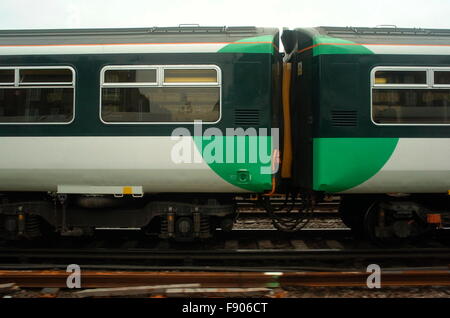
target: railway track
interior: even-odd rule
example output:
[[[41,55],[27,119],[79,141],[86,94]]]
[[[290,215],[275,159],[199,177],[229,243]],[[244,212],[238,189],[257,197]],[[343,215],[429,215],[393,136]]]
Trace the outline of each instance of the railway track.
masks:
[[[66,270],[68,264],[78,264],[82,270],[81,275],[82,288],[124,288],[163,285],[197,284],[198,289],[179,290],[179,295],[216,296],[234,289],[247,289],[286,290],[304,287],[365,287],[369,274],[366,267],[370,264],[377,264],[382,268],[381,279],[382,287],[399,286],[450,286],[450,234],[448,230],[438,231],[434,237],[419,244],[387,248],[382,248],[353,239],[349,230],[343,228],[324,230],[307,229],[298,233],[283,233],[273,230],[238,230],[223,236],[219,233],[217,241],[199,243],[147,244],[137,241],[133,234],[122,231],[105,231],[98,236],[104,240],[85,241],[67,240],[52,246],[23,243],[15,246],[7,245],[0,246],[0,285],[12,283],[21,288],[66,288],[66,281],[69,274]],[[169,298],[173,294],[159,292]],[[207,294],[195,294],[201,290]]]
[[[314,207],[314,211],[310,214],[315,217],[339,217],[338,213],[339,204],[338,200],[327,202],[320,202]],[[254,213],[254,215],[267,216],[267,214],[264,209],[256,205],[256,201],[252,200],[237,199],[236,202],[240,217],[243,216]],[[297,199],[294,201],[290,200],[286,201],[284,197],[272,197],[270,200],[271,204],[275,210],[279,209],[281,211],[285,209],[290,209],[295,210],[303,207],[303,204],[301,200]],[[279,213],[283,215],[283,212]]]
[[[42,245],[22,243],[18,245],[5,245],[0,248],[0,268],[6,269],[45,268],[59,268],[73,263],[94,268],[102,268],[143,269],[147,268],[184,270],[188,268],[203,269],[274,270],[331,269],[339,270],[343,268],[360,269],[371,263],[375,263],[384,266],[414,266],[418,267],[437,266],[446,266],[450,258],[450,235],[448,230],[439,231],[433,238],[414,244],[381,248],[370,243],[353,239],[348,229],[316,230],[311,229],[296,233],[282,233],[272,230],[233,231],[230,235],[218,236],[217,240],[193,243],[141,242],[138,237],[120,237],[115,231],[110,241],[101,239],[92,241],[65,240],[52,245]]]
[[[238,219],[256,219],[269,218],[268,214],[265,212],[256,211],[250,210],[246,210],[242,209],[244,210],[240,210],[239,214]],[[316,211],[312,213],[311,214],[311,219],[321,219],[338,218],[340,217],[337,211],[329,210],[323,210],[319,211]],[[276,213],[277,216],[284,217],[290,216],[292,214],[286,213]]]
[[[117,261],[137,263],[148,262],[173,262],[182,264],[204,264],[204,266],[210,266],[227,262],[239,261],[241,265],[246,263],[263,262],[266,266],[271,262],[278,264],[285,262],[292,265],[299,264],[306,260],[330,261],[337,260],[376,260],[376,261],[405,259],[418,260],[426,260],[432,258],[437,258],[448,261],[450,257],[450,246],[449,248],[379,249],[313,249],[309,250],[283,249],[249,249],[227,250],[181,250],[127,249],[57,249],[0,249],[0,258],[2,266],[8,262],[24,263],[35,262],[47,262],[51,260],[58,263],[67,264],[67,261],[86,263],[100,261],[100,263]]]
[[[81,275],[82,288],[110,288],[142,286],[196,284],[204,288],[279,288],[286,289],[298,287],[366,287],[370,273],[366,272],[242,272],[155,272],[143,271],[139,272],[121,271],[83,271]],[[396,286],[450,286],[450,270],[445,269],[437,270],[409,270],[385,271],[381,272],[381,287]],[[0,272],[0,284],[13,283],[21,288],[67,288],[66,281],[69,275],[67,272],[59,270],[47,271],[4,271]]]

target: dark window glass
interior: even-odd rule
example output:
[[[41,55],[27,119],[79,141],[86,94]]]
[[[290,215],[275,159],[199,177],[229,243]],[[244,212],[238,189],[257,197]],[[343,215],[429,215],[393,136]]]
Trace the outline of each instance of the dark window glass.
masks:
[[[0,84],[3,83],[14,83],[14,70],[10,69],[0,69]]]
[[[73,117],[73,88],[22,88],[14,89],[0,88],[0,123],[49,123],[58,122],[62,123],[71,121]]]
[[[376,123],[391,124],[450,124],[450,90],[444,89],[373,89],[373,119]]]
[[[450,71],[435,71],[434,74],[434,83],[437,84],[450,84]]]
[[[426,71],[377,71],[375,74],[375,84],[426,84]]]
[[[107,122],[192,122],[196,120],[211,122],[219,119],[219,106],[220,100],[218,87],[193,87],[189,88],[183,87],[147,87],[143,88],[102,88],[102,119]]]
[[[213,69],[164,69],[164,83],[206,83],[210,82],[214,83],[217,82],[217,71]]]
[[[71,83],[73,78],[72,71],[68,69],[20,69],[19,72],[20,79],[20,83]]]
[[[105,73],[105,83],[156,83],[156,70],[152,69],[140,69],[138,70],[107,70]]]

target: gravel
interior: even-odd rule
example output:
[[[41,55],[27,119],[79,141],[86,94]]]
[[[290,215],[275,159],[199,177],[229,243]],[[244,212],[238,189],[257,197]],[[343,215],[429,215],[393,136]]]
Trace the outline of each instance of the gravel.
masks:
[[[292,289],[288,291],[284,291],[286,298],[450,298],[450,287],[383,287],[379,289],[371,289],[360,287],[302,287],[300,288]]]
[[[275,289],[267,296],[271,298],[450,298],[450,287],[386,287],[378,289],[371,289],[359,287],[298,287],[287,290],[279,289]],[[50,298],[50,294],[46,296],[42,294],[40,289],[30,289],[17,291],[6,295],[0,295],[0,297],[9,298]],[[57,298],[74,298],[73,291],[62,289],[58,294]],[[146,298],[150,295],[143,295],[134,297],[138,298]]]
[[[238,220],[234,225],[233,229],[274,229],[272,222],[270,218],[265,218],[261,219],[246,219]],[[328,219],[311,219],[307,225],[306,225],[305,229],[310,228],[347,228],[339,218],[330,218]]]

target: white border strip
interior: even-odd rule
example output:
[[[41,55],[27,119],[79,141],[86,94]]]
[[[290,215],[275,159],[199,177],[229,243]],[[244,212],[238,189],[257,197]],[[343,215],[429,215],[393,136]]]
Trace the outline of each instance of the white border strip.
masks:
[[[109,54],[132,53],[207,53],[216,52],[229,44],[225,43],[210,43],[166,44],[138,44],[94,45],[60,45],[11,46],[0,46],[0,55],[36,55],[83,54]]]
[[[362,46],[364,46],[375,54],[394,54],[417,55],[450,55],[450,45],[415,45],[385,45],[371,44],[367,44]]]

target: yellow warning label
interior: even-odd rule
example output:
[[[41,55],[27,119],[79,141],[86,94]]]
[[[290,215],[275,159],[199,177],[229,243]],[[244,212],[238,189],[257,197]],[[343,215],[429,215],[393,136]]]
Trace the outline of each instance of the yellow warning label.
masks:
[[[130,186],[125,186],[127,187],[123,187],[123,191],[121,192],[125,195],[128,195],[133,194],[132,187]]]

